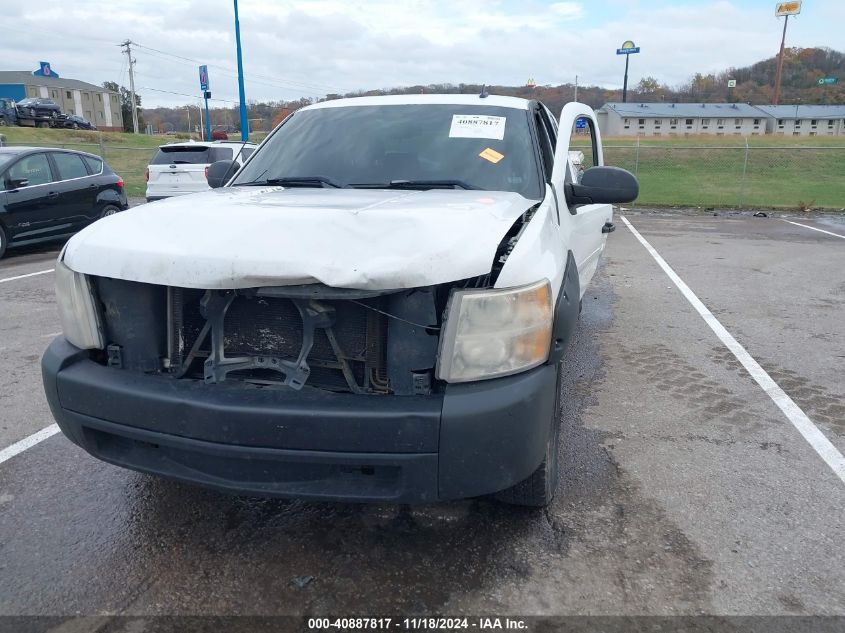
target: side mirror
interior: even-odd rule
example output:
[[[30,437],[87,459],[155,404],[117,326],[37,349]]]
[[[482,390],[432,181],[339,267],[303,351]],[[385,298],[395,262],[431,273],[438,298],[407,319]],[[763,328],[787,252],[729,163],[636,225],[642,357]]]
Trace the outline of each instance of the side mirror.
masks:
[[[233,160],[221,160],[211,164],[207,169],[207,182],[211,188],[219,188],[225,185],[225,184],[237,170],[237,166]]]
[[[29,185],[28,179],[9,179],[7,182],[7,189],[12,190],[18,189],[22,187],[25,187]]]
[[[639,186],[636,177],[628,171],[621,168],[608,166],[591,167],[584,172],[579,183],[571,183],[566,186],[566,194],[567,202],[571,205],[575,205],[631,202],[637,198],[639,191]]]

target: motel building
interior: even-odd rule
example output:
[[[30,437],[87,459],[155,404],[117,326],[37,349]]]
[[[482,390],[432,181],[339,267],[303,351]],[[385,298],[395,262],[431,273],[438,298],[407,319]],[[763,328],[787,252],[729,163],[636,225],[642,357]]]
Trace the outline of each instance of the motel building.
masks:
[[[845,136],[845,105],[789,105],[767,106],[760,105],[756,107],[767,115],[767,133],[776,135],[797,136]]]
[[[49,98],[56,102],[64,113],[81,116],[95,124],[98,129],[105,131],[123,131],[123,122],[119,95],[104,88],[83,81],[61,77],[52,68],[48,62],[40,62],[40,69],[33,71],[0,71],[0,97],[6,97],[18,101],[31,97]]]
[[[766,115],[757,108],[748,104],[706,103],[631,103],[609,102],[596,112],[602,136],[687,136],[691,135],[736,136],[747,136],[762,135],[766,133]]]

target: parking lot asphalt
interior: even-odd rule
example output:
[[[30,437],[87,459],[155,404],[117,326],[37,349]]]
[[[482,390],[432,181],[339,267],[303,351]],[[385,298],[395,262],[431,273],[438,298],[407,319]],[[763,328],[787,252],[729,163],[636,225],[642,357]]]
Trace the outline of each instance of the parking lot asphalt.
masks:
[[[604,263],[585,296],[581,322],[565,360],[562,406],[563,469],[558,497],[546,511],[519,510],[482,499],[420,507],[307,503],[234,497],[137,474],[95,461],[57,434],[0,463],[0,578],[0,614],[351,614],[360,613],[845,615],[845,484],[722,343],[617,215],[617,231],[610,236]],[[845,219],[834,217],[773,218],[637,210],[623,214],[839,452],[845,451],[845,241]],[[41,391],[38,358],[59,326],[52,296],[52,274],[6,279],[51,268],[56,248],[11,252],[0,265],[0,450],[53,423]]]

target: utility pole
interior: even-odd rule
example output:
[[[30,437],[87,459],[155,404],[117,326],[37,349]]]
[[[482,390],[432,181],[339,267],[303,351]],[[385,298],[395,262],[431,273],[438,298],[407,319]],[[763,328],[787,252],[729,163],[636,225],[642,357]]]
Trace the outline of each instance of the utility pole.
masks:
[[[125,49],[128,59],[128,66],[130,82],[131,107],[132,115],[133,129],[135,134],[138,134],[139,130],[134,81],[134,64],[137,62],[132,57],[130,45],[133,43],[127,39],[120,46]]]
[[[785,15],[784,25],[782,39],[778,59],[775,80],[775,87],[773,99],[773,105],[778,105],[780,93],[785,43],[785,39],[789,15]]]
[[[578,100],[578,77],[576,74],[575,78],[574,99],[575,102],[579,101]]]
[[[188,126],[188,133],[191,134],[192,132],[191,124],[190,107],[189,105],[186,105],[187,116]]]

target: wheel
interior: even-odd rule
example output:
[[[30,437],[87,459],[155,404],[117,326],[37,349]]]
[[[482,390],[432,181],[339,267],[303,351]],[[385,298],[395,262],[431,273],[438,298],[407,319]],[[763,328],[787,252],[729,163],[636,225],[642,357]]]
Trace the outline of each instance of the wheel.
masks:
[[[4,127],[8,125],[7,121],[6,121],[5,117],[1,117],[3,118],[0,118],[0,127]]]
[[[4,255],[8,244],[6,234],[4,230],[2,225],[0,225],[0,260]]]
[[[74,122],[72,125],[72,128],[75,130],[79,129],[79,127],[78,123]]]
[[[119,208],[113,205],[108,205],[100,212],[100,218],[104,218],[115,214],[121,211]]]
[[[45,121],[41,121],[43,122],[39,122],[35,125],[39,128],[47,128],[49,127],[49,123]]]
[[[535,471],[529,477],[513,486],[493,495],[498,500],[507,504],[535,507],[545,507],[553,500],[558,484],[560,469],[559,443],[560,433],[560,415],[561,363],[557,368],[557,378],[556,383],[550,435],[546,450],[546,454],[543,461]]]

